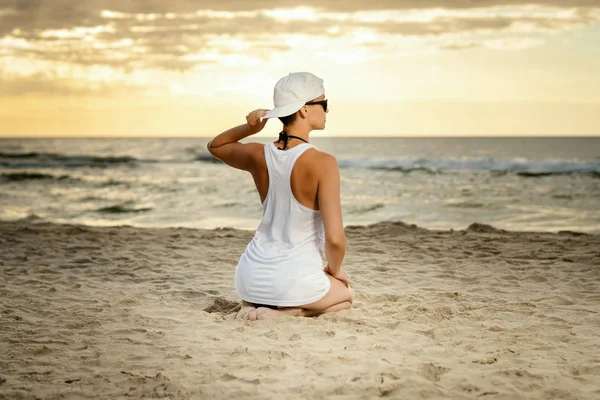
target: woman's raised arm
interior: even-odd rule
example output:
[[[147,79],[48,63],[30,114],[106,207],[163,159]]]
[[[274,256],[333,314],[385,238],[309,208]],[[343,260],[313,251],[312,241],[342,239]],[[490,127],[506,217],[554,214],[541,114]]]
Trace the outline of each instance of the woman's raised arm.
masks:
[[[247,123],[235,127],[223,132],[211,140],[207,145],[207,149],[211,154],[225,163],[235,168],[243,170],[249,171],[253,168],[255,161],[255,154],[262,149],[263,145],[259,143],[246,143],[248,144],[239,143],[239,140],[260,132],[265,126],[267,119],[260,120],[265,115],[268,110],[260,109],[251,112],[246,117]]]

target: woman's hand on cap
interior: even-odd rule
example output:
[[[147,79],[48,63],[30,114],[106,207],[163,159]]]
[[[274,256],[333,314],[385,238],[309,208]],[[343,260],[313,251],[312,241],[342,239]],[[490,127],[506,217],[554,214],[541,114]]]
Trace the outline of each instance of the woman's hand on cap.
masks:
[[[261,131],[265,126],[268,119],[260,119],[269,111],[265,109],[258,109],[249,113],[246,117],[247,122],[250,128],[253,133],[257,133]]]

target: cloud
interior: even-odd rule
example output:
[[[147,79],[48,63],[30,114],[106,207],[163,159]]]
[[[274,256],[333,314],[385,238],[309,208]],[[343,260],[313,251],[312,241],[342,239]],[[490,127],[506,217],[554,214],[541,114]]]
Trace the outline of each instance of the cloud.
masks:
[[[173,2],[158,0],[90,0],[86,1],[56,0],[49,1],[39,0],[0,0],[0,35],[19,29],[25,31],[70,28],[77,26],[97,26],[105,22],[102,11],[107,10],[119,13],[152,15],[167,14],[187,14],[202,10],[216,10],[236,12],[273,9],[275,4],[271,1],[261,0],[248,1],[244,0],[204,0],[200,2],[193,0],[180,0]],[[278,0],[276,7],[280,9],[286,9],[298,7],[308,7],[324,12],[352,13],[362,11],[393,10],[466,9],[486,7],[535,5],[543,7],[573,8],[600,7],[600,0],[540,0],[536,1],[518,0],[479,0],[475,3],[471,0],[379,0],[363,1],[353,0],[342,1],[332,0]]]
[[[90,94],[99,95],[137,92],[154,88],[162,89],[164,85],[159,79],[160,75],[151,70],[133,71],[124,71],[120,68],[114,68],[109,65],[89,65],[66,62],[7,57],[0,57],[0,96],[11,96],[27,94],[45,94],[78,95]]]
[[[171,70],[186,71],[202,64],[215,63],[231,54],[244,54],[267,60],[271,53],[292,50],[293,46],[279,42],[280,35],[299,34],[331,38],[356,35],[357,30],[374,32],[371,43],[377,40],[377,34],[405,36],[447,36],[452,34],[486,32],[549,32],[565,30],[597,22],[600,18],[589,9],[563,11],[559,9],[519,11],[496,9],[485,12],[463,11],[426,13],[405,12],[370,14],[318,13],[300,11],[296,14],[270,11],[238,12],[190,11],[190,2],[176,2],[172,13],[140,13],[140,2],[117,3],[107,0],[102,5],[114,5],[116,10],[100,10],[93,7],[84,8],[82,4],[96,4],[101,2],[75,3],[74,7],[58,7],[61,1],[50,2],[16,1],[17,14],[7,12],[0,20],[5,31],[3,45],[13,50],[11,55],[91,65],[95,64],[126,68],[162,68]],[[143,10],[164,11],[166,2],[148,2]],[[474,47],[456,44],[448,48],[454,50]],[[221,40],[217,45],[214,37],[233,37],[237,39]]]
[[[438,46],[439,49],[442,50],[458,51],[463,50],[477,48],[481,47],[481,44],[473,43],[450,43],[448,44],[443,44]]]
[[[521,50],[542,45],[544,41],[540,39],[526,38],[512,38],[490,39],[477,42],[472,42],[450,43],[439,45],[437,48],[441,50],[458,51],[477,48],[484,48],[500,50]]]
[[[429,9],[441,8],[450,9],[469,9],[475,6],[481,7],[536,5],[538,6],[575,8],[580,7],[600,7],[600,0],[476,0],[408,0],[278,0],[276,4],[271,0],[204,0],[200,2],[196,0],[180,0],[171,2],[162,0],[89,0],[85,1],[57,0],[48,1],[42,0],[0,0],[0,9],[15,9],[29,14],[32,19],[37,19],[32,13],[44,14],[45,19],[51,19],[57,21],[63,20],[68,17],[92,17],[99,11],[106,9],[128,13],[186,13],[193,12],[199,9],[227,11],[248,11],[279,8],[309,7],[324,11],[339,12],[347,12],[385,10]]]
[[[37,72],[28,76],[24,76],[13,74],[0,74],[0,95],[4,97],[15,96],[27,94],[50,94],[73,95],[104,94],[113,90],[109,85],[101,83],[92,84],[79,82],[68,79],[57,77],[50,73]]]
[[[299,50],[327,52],[324,57],[353,60],[366,59],[364,54],[349,54],[348,49],[369,51],[369,55],[413,50],[420,45],[424,48],[446,51],[461,51],[481,47],[498,50],[517,50],[544,44],[543,39],[529,37],[530,33],[562,32],[600,22],[600,4],[600,0],[552,0],[531,2],[522,0],[429,0],[315,1],[279,0],[275,10],[273,1],[211,0],[180,0],[173,2],[158,0],[91,0],[83,1],[61,0],[0,0],[0,63],[8,66],[12,78],[2,77],[3,91],[9,93],[23,93],[33,89],[51,93],[64,87],[66,93],[90,90],[104,90],[108,84],[95,79],[90,72],[111,75],[105,71],[119,70],[118,83],[127,82],[127,75],[139,71],[166,71],[180,73],[224,63],[237,64],[271,60],[273,55]],[[80,86],[67,85],[69,77],[62,73],[55,76],[49,72],[70,70],[67,66],[78,66]],[[33,67],[20,69],[5,61],[9,59],[29,60]],[[295,40],[300,36],[309,36],[310,40]]]
[[[538,46],[544,43],[544,41],[539,39],[525,38],[505,38],[501,39],[493,39],[484,41],[483,46],[492,49],[518,50],[530,48]]]
[[[578,14],[570,18],[540,17],[480,16],[474,17],[439,17],[427,22],[401,22],[387,21],[373,26],[377,31],[390,34],[409,35],[442,35],[455,33],[484,31],[493,32],[509,31],[514,32],[524,31],[531,32],[557,32],[597,22],[592,12]]]

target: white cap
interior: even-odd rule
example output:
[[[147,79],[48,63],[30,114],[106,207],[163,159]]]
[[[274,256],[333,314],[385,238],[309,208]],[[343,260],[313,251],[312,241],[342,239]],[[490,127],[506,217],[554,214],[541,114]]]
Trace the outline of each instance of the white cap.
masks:
[[[263,118],[284,117],[293,114],[301,108],[305,103],[314,99],[324,94],[325,92],[323,84],[323,80],[313,74],[306,72],[296,72],[288,75],[280,79],[275,85],[273,98],[274,100],[274,108],[268,111]]]

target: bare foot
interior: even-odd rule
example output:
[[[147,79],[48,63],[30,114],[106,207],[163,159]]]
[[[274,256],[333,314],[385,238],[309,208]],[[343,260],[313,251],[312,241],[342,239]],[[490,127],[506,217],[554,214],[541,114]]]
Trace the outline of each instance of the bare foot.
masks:
[[[245,302],[247,301],[242,301],[242,305],[240,311],[236,314],[235,319],[249,319],[248,314],[252,311],[256,310],[255,306],[251,303]]]
[[[257,308],[250,310],[246,315],[244,319],[247,320],[252,321],[256,320],[258,316],[257,313]]]
[[[277,318],[287,316],[298,316],[302,315],[303,310],[299,308],[293,308],[273,309],[264,307],[260,307],[256,309],[249,311],[247,320],[260,320]]]
[[[285,310],[277,310],[269,308],[268,308],[261,307],[256,309],[257,318],[258,320],[271,319],[281,317],[286,315],[284,311]]]

